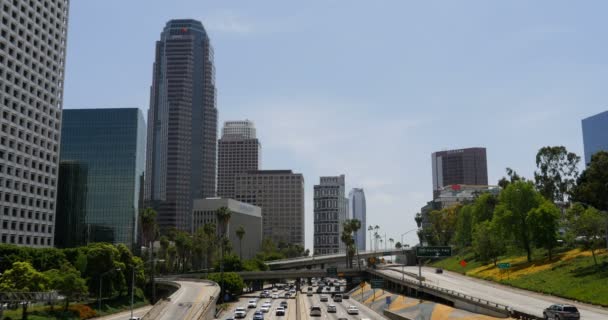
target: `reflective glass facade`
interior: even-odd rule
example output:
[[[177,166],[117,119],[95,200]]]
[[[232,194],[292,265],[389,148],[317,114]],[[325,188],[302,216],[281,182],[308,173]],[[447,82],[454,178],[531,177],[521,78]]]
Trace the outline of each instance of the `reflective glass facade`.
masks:
[[[583,119],[582,122],[585,163],[589,165],[592,155],[598,151],[608,151],[608,111]]]
[[[130,246],[137,237],[137,222],[140,200],[141,182],[145,167],[145,145],[146,129],[142,112],[136,108],[123,109],[64,109],[61,142],[56,237],[55,242],[57,247],[72,247],[86,244],[90,242],[100,242],[123,243]]]

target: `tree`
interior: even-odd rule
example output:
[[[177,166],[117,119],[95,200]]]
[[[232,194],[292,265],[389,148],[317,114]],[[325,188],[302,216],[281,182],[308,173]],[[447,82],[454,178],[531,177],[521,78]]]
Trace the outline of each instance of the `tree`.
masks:
[[[79,299],[86,296],[88,292],[88,288],[85,281],[81,276],[80,272],[73,267],[73,266],[66,262],[62,265],[60,269],[53,269],[49,270],[44,273],[49,280],[49,288],[56,291],[65,297],[64,311],[67,311],[69,306],[69,302]]]
[[[476,199],[472,206],[472,226],[476,225],[484,221],[491,221],[493,217],[494,211],[498,203],[498,197],[490,193],[483,193]]]
[[[344,244],[346,248],[346,266],[351,268],[352,264],[352,255],[354,255],[354,248],[353,246],[354,242],[352,234],[353,230],[351,225],[350,220],[347,220],[343,222],[342,227],[342,231],[340,239]]]
[[[531,263],[532,246],[531,248],[532,236],[527,217],[532,210],[540,206],[543,201],[542,197],[534,188],[531,182],[518,181],[509,184],[501,193],[499,197],[499,204],[496,208],[494,216],[497,226],[503,230],[505,235],[511,235],[518,246],[526,251],[527,255],[527,261]]]
[[[225,289],[223,279],[224,270],[223,272],[224,256],[224,252],[225,244],[224,239],[227,233],[228,224],[231,218],[231,211],[226,207],[221,207],[216,210],[216,215],[220,232],[219,233],[218,238],[220,242],[220,271],[222,278],[221,286],[222,294]]]
[[[596,255],[595,251],[602,246],[602,238],[603,228],[606,224],[606,218],[596,209],[592,207],[585,208],[580,204],[573,204],[568,210],[567,216],[569,228],[569,232],[573,233],[574,237],[583,244],[583,248],[591,251],[594,261],[595,266],[598,266]]]
[[[474,227],[473,238],[473,249],[482,261],[492,261],[495,266],[500,255],[504,254],[506,246],[505,247],[504,239],[501,237],[499,228],[493,223],[489,221],[484,221]]]
[[[461,205],[456,205],[451,207],[439,210],[435,210],[430,213],[430,218],[432,235],[436,242],[440,245],[445,246],[449,245],[454,235],[456,228],[457,214],[460,209]]]
[[[47,290],[48,280],[46,275],[34,269],[29,262],[14,262],[11,269],[6,270],[0,277],[0,291],[17,292],[38,292]]]
[[[458,210],[456,224],[455,241],[459,246],[464,247],[470,246],[472,242],[473,224],[473,205],[465,205]]]
[[[519,176],[516,172],[516,171],[510,168],[506,168],[508,179],[505,177],[501,178],[498,182],[498,184],[502,189],[506,189],[509,184],[520,181],[525,181],[527,180],[523,177]]]
[[[241,276],[236,273],[232,272],[226,272],[222,275],[218,273],[213,273],[209,275],[208,279],[217,283],[223,282],[225,287],[225,291],[229,292],[235,295],[240,295],[242,292],[245,285]]]
[[[396,249],[400,249],[404,246],[400,243],[402,242],[396,242],[395,247]]]
[[[550,201],[546,200],[537,208],[531,210],[527,217],[527,223],[530,227],[533,242],[538,247],[542,247],[548,250],[549,260],[552,260],[552,252],[557,244],[559,222],[560,216],[560,210]]]
[[[581,158],[574,153],[570,152],[563,146],[548,146],[540,149],[536,156],[536,165],[538,169],[534,174],[536,187],[539,192],[547,199],[553,201],[564,201],[566,196],[569,195],[578,177],[578,164]]]
[[[246,233],[246,232],[243,226],[241,225],[237,228],[236,233],[236,234],[239,240],[239,256],[242,261],[242,242],[243,238]]]
[[[182,231],[178,231],[175,237],[175,248],[176,246],[178,256],[177,267],[181,269],[182,273],[188,269],[188,264],[191,259],[190,259],[192,247],[192,239],[189,233]]]

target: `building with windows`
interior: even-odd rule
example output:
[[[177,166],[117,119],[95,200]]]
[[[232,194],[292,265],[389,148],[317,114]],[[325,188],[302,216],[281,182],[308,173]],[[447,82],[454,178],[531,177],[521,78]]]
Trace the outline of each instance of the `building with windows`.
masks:
[[[57,203],[55,245],[62,248],[81,246],[93,242],[122,243],[130,247],[137,242],[138,230],[137,225],[140,202],[141,180],[145,166],[145,150],[146,128],[142,112],[136,108],[121,108],[117,109],[66,109],[63,113],[63,119],[58,198]]]
[[[157,220],[162,232],[172,227],[185,231],[191,231],[193,199],[212,197],[216,194],[217,121],[215,74],[213,62],[213,51],[208,35],[200,21],[192,20],[171,20],[166,25],[156,46],[148,120],[145,192],[145,204],[158,211]]]
[[[348,219],[349,212],[348,207],[348,200],[345,196],[345,175],[338,176],[320,177],[320,184],[314,186],[314,254],[327,254],[345,252],[345,246],[340,239],[343,228],[342,223]]]
[[[54,245],[56,197],[58,173],[61,121],[69,0],[41,0],[37,1],[15,0],[2,2],[0,9],[0,197],[0,242],[33,247],[50,247]]]
[[[355,219],[359,220],[361,224],[361,228],[355,235],[355,241],[356,245],[359,250],[366,250],[366,232],[367,228],[366,213],[366,203],[364,190],[361,188],[353,188],[349,194],[349,208],[350,212],[349,217],[351,219]]]
[[[195,199],[193,205],[193,232],[207,224],[213,224],[219,229],[216,212],[219,208],[224,207],[228,208],[231,213],[231,217],[227,226],[226,231],[234,253],[240,256],[242,254],[242,259],[249,259],[254,257],[261,250],[262,236],[262,216],[260,207],[231,199],[223,198],[209,198],[205,199]],[[241,242],[236,233],[237,229],[242,226],[246,231]]]
[[[255,137],[255,127],[251,121],[245,121],[231,121],[224,123],[223,134],[218,143],[218,180],[217,193],[219,197],[234,198],[235,194],[235,176],[239,174],[260,169],[261,147],[259,140]]]
[[[433,197],[436,198],[443,187],[450,185],[457,185],[461,184],[470,185],[488,185],[486,148],[468,148],[466,149],[461,149],[436,152],[432,154]]]
[[[302,174],[294,173],[290,170],[259,170],[240,174],[235,177],[235,199],[240,201],[258,206],[262,208],[263,237],[271,239],[276,244],[281,243],[304,246],[305,232],[304,199],[304,179]]]
[[[599,151],[608,151],[608,111],[606,111],[601,113],[591,116],[582,120],[582,124],[585,162],[587,166],[591,161],[592,155]]]

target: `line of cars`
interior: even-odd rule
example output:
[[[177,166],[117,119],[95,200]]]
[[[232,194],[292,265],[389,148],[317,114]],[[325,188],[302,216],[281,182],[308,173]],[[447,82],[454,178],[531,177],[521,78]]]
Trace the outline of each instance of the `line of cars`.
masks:
[[[329,303],[329,298],[325,295],[321,295],[319,298],[320,302],[328,302],[327,309],[327,313],[336,313],[337,309],[336,305],[332,303]],[[316,306],[312,305],[310,309],[310,317],[318,317],[322,316],[322,310],[320,306]],[[352,315],[359,315],[359,309],[353,305],[349,305],[346,310],[347,314]],[[344,297],[342,294],[334,294],[333,298],[333,302],[342,302]],[[340,318],[337,320],[344,319],[346,318]]]
[[[252,299],[248,301],[247,307],[236,307],[234,314],[234,319],[241,319],[246,318],[249,309],[256,309],[258,305],[258,301],[256,299]],[[272,307],[272,300],[265,300],[259,310],[254,310],[253,320],[264,320],[264,313],[269,313]],[[287,311],[288,303],[285,299],[279,303],[279,305],[275,311],[275,316],[285,316]]]

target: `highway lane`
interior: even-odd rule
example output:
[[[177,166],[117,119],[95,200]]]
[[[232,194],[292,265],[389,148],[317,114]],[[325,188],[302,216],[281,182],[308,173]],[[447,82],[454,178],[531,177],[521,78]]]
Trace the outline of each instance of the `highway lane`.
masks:
[[[128,311],[120,312],[118,313],[102,317],[97,318],[95,319],[102,320],[121,320],[128,319],[131,315],[130,310]],[[134,309],[133,314],[133,316],[138,317],[142,317],[152,308],[151,304],[150,306],[141,307],[141,308]]]
[[[277,290],[276,294],[280,297],[275,299],[269,298],[259,298],[260,291],[245,295],[239,298],[238,302],[231,303],[229,309],[223,313],[220,319],[225,319],[234,316],[234,312],[238,306],[246,309],[248,315],[243,319],[248,320],[254,319],[253,318],[255,311],[260,310],[263,304],[268,301],[272,304],[269,312],[264,314],[264,319],[292,320],[296,319],[295,315],[296,303],[295,305],[296,300],[293,298],[285,298],[284,295],[286,291],[284,290]],[[288,306],[285,316],[276,316],[276,310],[282,301],[288,301]],[[256,300],[258,307],[249,309],[247,307],[249,300]],[[269,289],[269,290],[271,294],[276,293]]]
[[[315,293],[309,298],[306,293],[307,287],[305,287],[301,296],[304,302],[304,307],[306,311],[307,319],[336,320],[341,317],[348,319],[357,320],[365,318],[374,319],[386,319],[386,318],[378,314],[367,307],[359,303],[353,299],[343,299],[342,302],[334,302],[331,296],[332,292]],[[310,308],[313,306],[319,306],[322,311],[322,317],[310,317]],[[359,315],[351,315],[347,314],[347,308],[352,305],[356,306],[359,310]],[[335,313],[328,313],[327,309],[329,305],[335,305],[337,312]],[[327,296],[328,300],[327,302],[320,302],[321,296]],[[316,292],[317,287],[313,287],[313,291]]]
[[[208,303],[212,296],[217,293],[218,287],[208,282],[180,281],[174,281],[182,286],[172,295],[170,300],[158,318],[162,320],[179,320],[177,319],[189,320],[193,318],[195,314],[203,304]]]
[[[579,303],[569,300],[509,287],[487,281],[464,276],[456,273],[445,271],[441,274],[435,273],[436,268],[428,268],[422,268],[422,274],[426,279],[426,283],[447,289],[453,290],[470,296],[513,307],[517,310],[541,317],[544,308],[556,303],[566,303],[576,305],[581,314],[581,319],[588,320],[604,320],[608,319],[608,310],[601,308]],[[377,270],[394,278],[401,279],[402,275],[399,271],[402,268],[398,267],[390,270]],[[418,267],[405,267],[405,271],[418,274]]]

